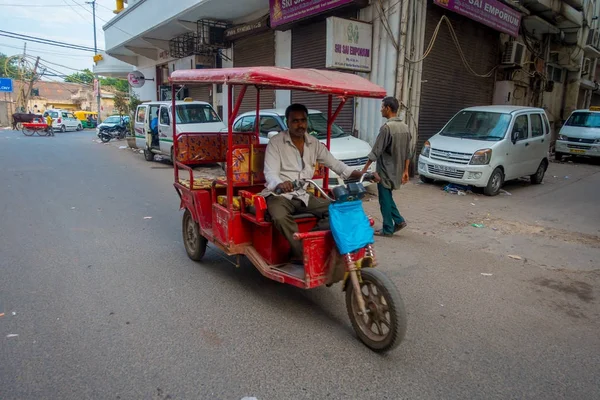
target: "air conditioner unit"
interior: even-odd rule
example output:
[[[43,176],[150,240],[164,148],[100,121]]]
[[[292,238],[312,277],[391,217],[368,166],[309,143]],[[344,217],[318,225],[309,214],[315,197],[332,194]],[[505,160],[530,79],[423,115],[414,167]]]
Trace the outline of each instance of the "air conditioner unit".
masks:
[[[516,41],[511,41],[506,44],[506,50],[502,58],[501,63],[505,65],[515,65],[522,66],[525,61],[525,57],[526,53],[524,44]]]
[[[587,58],[584,58],[581,74],[582,77],[588,75],[590,71],[591,65],[591,59]]]

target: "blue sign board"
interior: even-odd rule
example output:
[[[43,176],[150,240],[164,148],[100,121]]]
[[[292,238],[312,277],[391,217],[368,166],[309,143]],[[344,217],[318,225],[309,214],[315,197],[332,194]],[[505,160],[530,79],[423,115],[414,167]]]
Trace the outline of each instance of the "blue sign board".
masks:
[[[0,78],[0,92],[6,92],[10,93],[13,92],[13,80],[10,78]]]

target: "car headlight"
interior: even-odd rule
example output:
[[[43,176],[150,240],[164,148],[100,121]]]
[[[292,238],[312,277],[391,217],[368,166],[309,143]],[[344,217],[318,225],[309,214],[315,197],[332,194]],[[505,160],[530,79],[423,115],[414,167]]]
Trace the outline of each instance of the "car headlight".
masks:
[[[423,146],[422,148],[421,155],[423,155],[425,157],[429,158],[431,146],[429,141],[426,141]]]
[[[475,152],[470,162],[471,165],[486,165],[490,162],[492,154],[492,149],[483,149]]]
[[[558,138],[559,139],[557,140],[568,141],[568,137],[562,134],[559,134]]]

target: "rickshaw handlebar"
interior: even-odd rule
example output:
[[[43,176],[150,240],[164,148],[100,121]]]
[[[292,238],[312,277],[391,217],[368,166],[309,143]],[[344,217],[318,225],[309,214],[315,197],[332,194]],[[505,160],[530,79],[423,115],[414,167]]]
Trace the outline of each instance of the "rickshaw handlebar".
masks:
[[[323,190],[321,186],[311,179],[305,179],[301,180],[296,180],[293,182],[294,190],[298,190],[303,188],[306,183],[311,184],[318,190],[321,194],[325,198],[331,202],[335,201]],[[374,180],[374,173],[363,173],[358,183],[362,183],[365,180]],[[275,192],[277,194],[282,194],[282,191],[280,189],[276,189]]]

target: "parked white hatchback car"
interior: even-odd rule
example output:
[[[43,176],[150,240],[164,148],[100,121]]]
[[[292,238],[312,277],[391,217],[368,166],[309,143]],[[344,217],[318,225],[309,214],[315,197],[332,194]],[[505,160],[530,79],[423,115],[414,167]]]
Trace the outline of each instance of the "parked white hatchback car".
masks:
[[[341,127],[334,123],[332,127],[330,150],[333,156],[344,163],[357,169],[362,169],[368,160],[368,155],[371,151],[371,146],[366,142],[354,137],[343,131]],[[261,143],[268,143],[269,139],[276,134],[287,129],[284,109],[266,109],[260,111],[260,123],[259,130]],[[309,123],[308,130],[310,134],[316,137],[322,142],[326,143],[327,125],[327,118],[321,111],[315,110],[309,110]],[[256,111],[242,113],[235,119],[233,127],[234,131],[243,132],[250,132],[254,131],[254,122],[256,118]],[[329,170],[329,184],[331,187],[343,184],[335,173]],[[374,172],[375,166],[373,163],[369,170]],[[346,183],[352,181],[350,178]],[[365,185],[369,184],[365,181]]]
[[[593,157],[600,157],[600,107],[590,107],[589,110],[574,110],[561,129],[555,147],[555,160],[561,160],[564,155],[573,155]]]
[[[440,131],[426,142],[419,157],[418,170],[422,181],[431,182],[436,179],[483,188],[486,195],[497,195],[504,182],[529,175],[533,184],[541,183],[548,165],[548,156],[550,137],[550,126],[544,110],[540,108],[534,108],[511,106],[483,106],[469,108],[459,111]]]
[[[48,114],[52,117],[53,121],[52,127],[56,131],[66,132],[68,130],[72,130],[79,131],[84,129],[81,123],[75,116],[72,111],[68,110],[56,109],[48,109],[43,113],[44,119]]]

